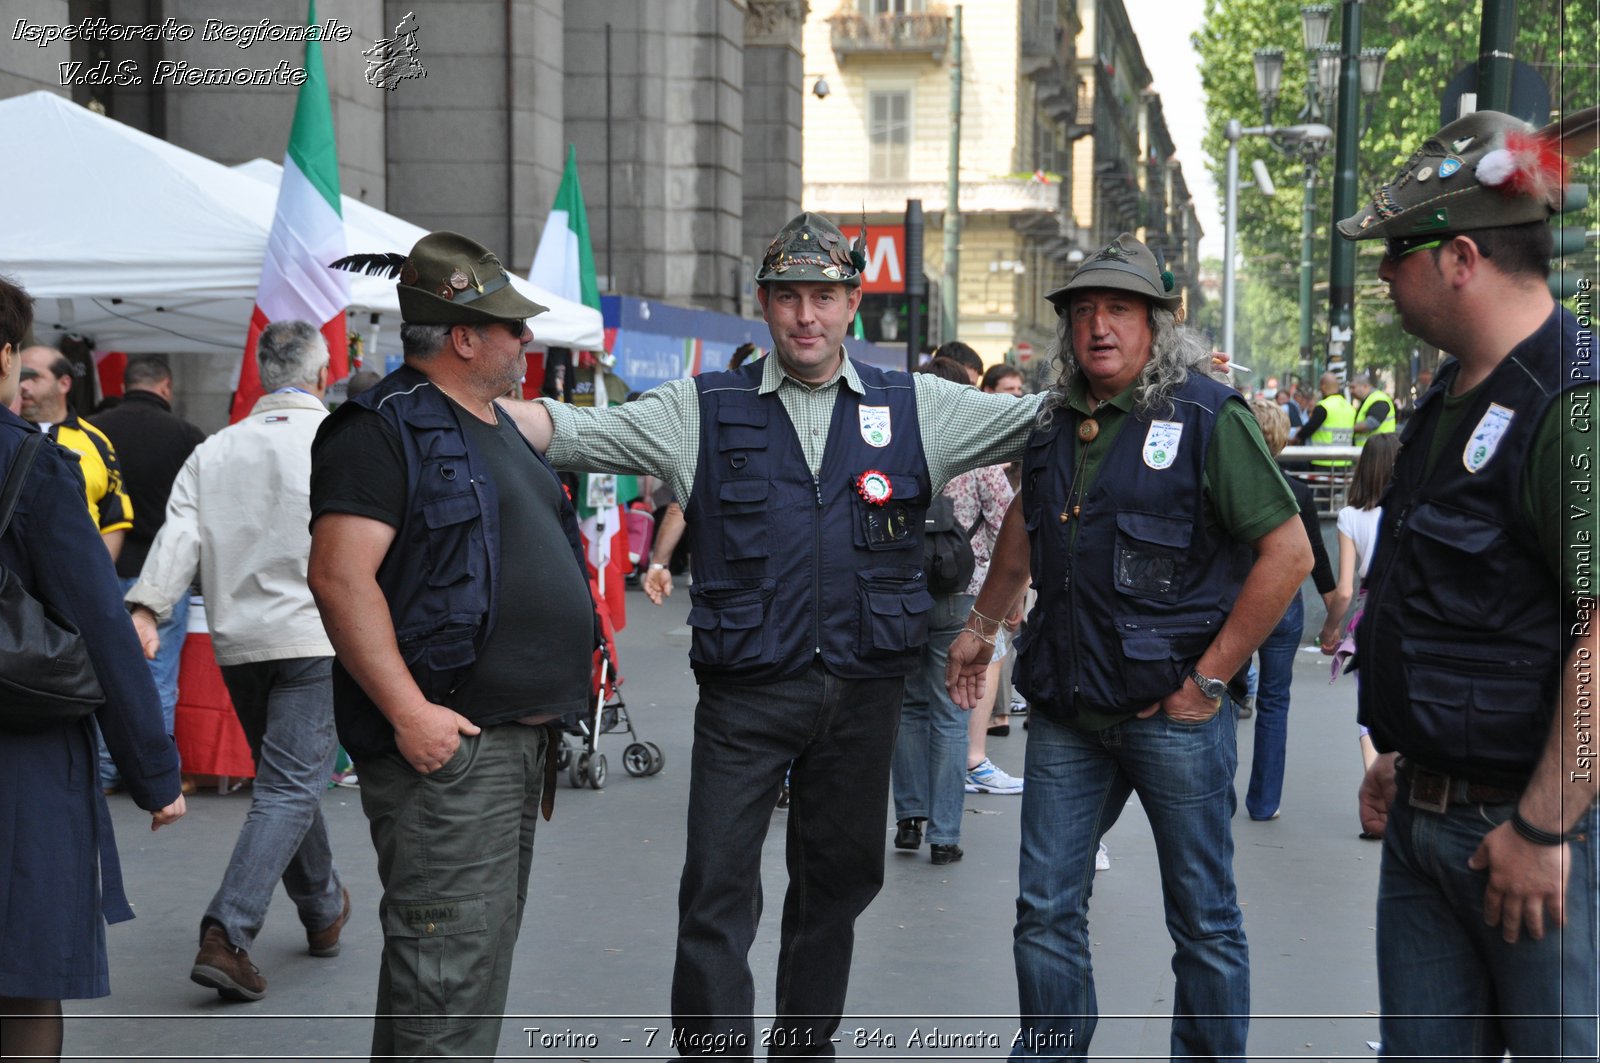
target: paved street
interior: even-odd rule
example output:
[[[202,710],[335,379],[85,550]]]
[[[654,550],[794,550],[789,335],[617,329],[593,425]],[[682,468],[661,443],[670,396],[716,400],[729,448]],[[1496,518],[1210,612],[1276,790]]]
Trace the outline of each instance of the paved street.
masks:
[[[688,593],[682,583],[664,610],[634,592],[620,646],[627,701],[639,733],[665,751],[666,769],[654,778],[631,778],[622,771],[623,736],[604,737],[611,776],[604,791],[560,789],[554,822],[542,825],[501,1050],[501,1058],[664,1058],[668,1006],[694,689],[686,661]],[[187,978],[197,944],[197,922],[219,879],[248,803],[247,792],[192,797],[187,819],[155,835],[126,797],[111,802],[136,921],[108,928],[113,995],[101,1001],[69,1002],[65,1055],[77,1059],[325,1059],[365,1057],[380,945],[375,862],[355,790],[329,790],[324,804],[338,860],[356,905],[339,958],[311,959],[292,907],[280,892],[253,955],[270,985],[258,1004],[226,1004]],[[1329,687],[1326,657],[1302,652],[1297,662],[1283,818],[1270,824],[1236,820],[1237,872],[1253,964],[1252,1058],[1366,1058],[1377,1027],[1372,925],[1379,846],[1358,839],[1353,795],[1359,779],[1352,679]],[[885,889],[859,923],[856,956],[839,1054],[883,1058],[993,1058],[1004,1055],[1016,1033],[1011,952],[1019,798],[969,795],[963,862],[941,867],[891,849]],[[1102,1020],[1093,1044],[1096,1058],[1166,1058],[1172,979],[1153,846],[1135,800],[1108,837],[1113,867],[1097,877],[1091,920]],[[760,1011],[770,1014],[784,873],[782,812],[776,812],[765,858],[767,910],[753,954]],[[1017,727],[1009,738],[991,740],[991,756],[1001,767],[1020,775],[1026,734]],[[1241,794],[1249,771],[1250,723],[1240,728]],[[1320,601],[1308,594],[1307,631],[1321,623]]]

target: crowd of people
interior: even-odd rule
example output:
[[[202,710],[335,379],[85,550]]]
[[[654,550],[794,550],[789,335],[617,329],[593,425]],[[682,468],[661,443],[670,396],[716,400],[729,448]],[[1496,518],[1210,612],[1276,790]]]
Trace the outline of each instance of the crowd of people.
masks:
[[[1385,241],[1381,270],[1404,328],[1451,356],[1407,418],[1370,378],[1326,376],[1298,423],[1276,394],[1247,399],[1219,378],[1211,346],[1182,322],[1182,297],[1150,248],[1127,233],[1091,254],[1046,298],[1059,315],[1055,375],[1042,393],[951,343],[919,373],[885,371],[848,357],[842,341],[862,299],[862,253],[829,218],[802,212],[775,236],[754,279],[772,353],[659,387],[615,408],[510,400],[543,308],[518,293],[494,253],[464,235],[433,232],[388,265],[398,283],[404,365],[328,414],[329,353],[312,324],[273,323],[256,352],[266,393],[247,418],[205,441],[171,414],[170,374],[154,359],[129,364],[130,399],[102,430],[71,412],[71,363],[28,343],[31,300],[0,282],[0,406],[0,459],[25,477],[0,493],[0,567],[82,632],[105,693],[94,715],[23,733],[0,724],[0,1035],[8,1054],[60,1055],[62,999],[109,993],[103,922],[127,917],[104,792],[121,785],[159,828],[185,813],[168,697],[175,612],[200,579],[218,661],[257,766],[251,807],[200,931],[192,978],[232,1002],[262,999],[267,981],[249,956],[276,882],[284,882],[314,957],[335,956],[353,911],[319,809],[339,743],[353,756],[382,886],[373,1058],[493,1058],[525,911],[536,821],[551,812],[560,721],[587,706],[601,631],[564,470],[650,475],[667,486],[690,562],[689,657],[698,687],[670,1009],[678,1053],[752,1058],[762,847],[781,799],[789,856],[770,1035],[789,1054],[831,1055],[848,993],[856,920],[880,891],[891,850],[958,862],[964,792],[1019,794],[1021,827],[1014,951],[1023,1057],[1084,1057],[1099,1015],[1087,926],[1102,839],[1136,793],[1153,834],[1176,983],[1170,1037],[1174,1059],[1246,1059],[1252,966],[1233,871],[1237,727],[1255,663],[1255,744],[1245,804],[1252,820],[1280,817],[1289,697],[1309,575],[1328,612],[1317,641],[1327,654],[1354,656],[1367,771],[1353,806],[1382,849],[1377,928],[1382,1054],[1402,1058],[1595,1056],[1596,818],[1588,678],[1598,643],[1586,551],[1596,531],[1584,471],[1595,459],[1586,410],[1598,386],[1589,333],[1546,290],[1556,133],[1483,111],[1441,129],[1339,233]],[[1274,459],[1288,442],[1361,447],[1332,565],[1309,494]],[[1022,777],[996,768],[983,743],[1011,723],[1004,671],[1027,711]],[[656,602],[673,590],[665,533],[643,583]],[[99,735],[115,777],[84,781]],[[1507,153],[1532,137],[1552,152]]]

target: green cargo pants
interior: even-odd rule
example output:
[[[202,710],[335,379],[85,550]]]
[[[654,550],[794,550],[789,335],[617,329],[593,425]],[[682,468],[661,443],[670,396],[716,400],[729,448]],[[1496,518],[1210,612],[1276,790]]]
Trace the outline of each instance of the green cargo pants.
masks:
[[[526,897],[549,731],[513,723],[485,727],[479,736],[462,735],[458,750],[439,771],[420,775],[396,753],[359,762],[360,794],[376,852],[384,892],[379,911],[384,935],[372,1045],[373,1058],[445,1057],[493,1059],[497,1053],[514,951]]]

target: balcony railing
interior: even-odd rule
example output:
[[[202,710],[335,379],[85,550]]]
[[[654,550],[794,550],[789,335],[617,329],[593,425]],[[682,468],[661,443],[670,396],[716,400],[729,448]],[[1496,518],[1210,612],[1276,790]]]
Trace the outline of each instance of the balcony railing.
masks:
[[[902,213],[907,199],[921,199],[926,211],[944,211],[947,197],[947,185],[943,180],[935,182],[908,181],[848,182],[806,182],[802,199],[813,209],[838,219],[852,217],[864,207],[868,213]],[[1023,177],[997,177],[985,179],[963,179],[960,183],[960,210],[965,214],[986,213],[1055,215],[1063,209],[1063,184],[1057,180],[1046,183]]]
[[[942,11],[931,11],[901,14],[867,15],[844,11],[830,17],[831,41],[835,53],[841,60],[851,56],[894,54],[925,54],[934,61],[942,60],[948,48],[951,20],[950,16]]]

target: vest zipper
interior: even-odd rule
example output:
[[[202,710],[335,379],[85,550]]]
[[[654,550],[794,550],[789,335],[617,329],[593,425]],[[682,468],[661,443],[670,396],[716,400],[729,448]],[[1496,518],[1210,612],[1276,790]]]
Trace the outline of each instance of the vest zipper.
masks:
[[[820,486],[820,477],[814,474],[813,479],[815,495],[818,509],[814,523],[813,578],[814,653],[819,659],[822,655],[820,618],[821,612],[820,585],[821,539],[821,521],[824,504]]]

